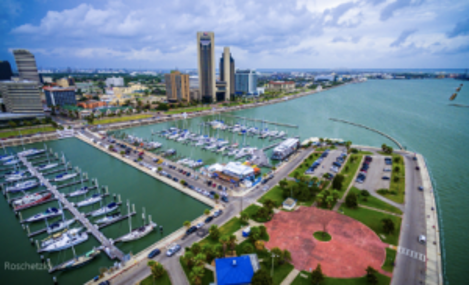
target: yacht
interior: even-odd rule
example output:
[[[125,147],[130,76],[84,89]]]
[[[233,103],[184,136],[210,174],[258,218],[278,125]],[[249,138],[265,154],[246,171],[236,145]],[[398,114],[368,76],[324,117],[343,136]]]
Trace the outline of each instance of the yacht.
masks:
[[[22,173],[10,175],[5,178],[5,181],[8,182],[14,182],[22,179],[26,177],[26,172],[22,172]]]
[[[212,144],[204,148],[207,150],[210,150],[215,148],[218,146],[216,144]]]
[[[50,234],[60,231],[66,228],[75,222],[75,219],[71,219],[69,220],[63,220],[53,223],[48,226],[47,227],[47,233]]]
[[[18,156],[24,156],[24,157],[37,155],[45,152],[47,150],[43,149],[38,149],[32,148],[34,149],[29,149],[18,153]]]
[[[49,192],[45,192],[47,193],[40,193],[42,194],[36,193],[32,194],[23,196],[23,197],[13,201],[13,206],[15,210],[19,210],[38,204],[51,198],[52,196],[53,195]]]
[[[81,227],[78,228],[66,229],[62,231],[55,234],[53,234],[45,238],[41,241],[41,246],[44,247],[53,243],[57,241],[62,238],[63,234],[67,233],[73,235],[75,235],[81,232],[84,229]]]
[[[20,160],[16,159],[12,159],[14,160],[9,160],[3,163],[3,165],[12,165],[16,164],[20,162]]]
[[[0,157],[0,161],[6,161],[14,159],[16,157],[13,155],[5,155]]]
[[[48,218],[55,217],[61,215],[62,215],[62,210],[52,207],[47,209],[43,212],[30,217],[24,220],[23,222],[34,222],[42,220]]]
[[[62,233],[61,237],[51,243],[47,245],[42,247],[39,251],[40,252],[49,252],[60,251],[71,247],[84,242],[88,240],[88,234],[85,232],[75,234],[71,234],[67,232],[63,234]]]
[[[118,209],[119,205],[114,202],[113,202],[109,204],[108,205],[101,208],[97,210],[92,212],[91,214],[94,218],[95,217],[102,215],[107,214],[114,211],[114,210]]]
[[[47,164],[39,165],[39,166],[35,168],[39,171],[41,171],[54,168],[58,166],[60,164],[56,163],[51,163]]]
[[[77,176],[79,174],[75,173],[69,173],[65,172],[65,173],[60,174],[55,177],[54,180],[56,182],[64,181],[72,178]]]
[[[60,264],[49,270],[49,274],[55,271],[67,270],[79,267],[84,265],[88,263],[101,253],[102,252],[98,249],[94,249],[82,255],[78,256],[74,256],[74,258],[61,264]]]
[[[93,196],[77,203],[77,207],[81,207],[91,205],[98,202],[102,200],[102,198],[100,194],[94,194]]]
[[[142,226],[138,228],[134,229],[127,234],[115,241],[117,242],[127,242],[139,239],[145,236],[151,232],[157,225],[156,224],[152,222],[152,223]]]
[[[39,186],[39,182],[35,180],[26,180],[28,181],[20,182],[16,183],[15,185],[6,187],[6,191],[12,193],[14,193],[29,190]]]
[[[112,222],[120,218],[121,218],[121,216],[120,212],[115,213],[109,214],[102,218],[95,221],[95,223],[99,224],[103,224]]]
[[[89,188],[86,186],[85,186],[81,188],[68,194],[67,196],[70,197],[74,197],[86,194],[87,192],[88,194]]]

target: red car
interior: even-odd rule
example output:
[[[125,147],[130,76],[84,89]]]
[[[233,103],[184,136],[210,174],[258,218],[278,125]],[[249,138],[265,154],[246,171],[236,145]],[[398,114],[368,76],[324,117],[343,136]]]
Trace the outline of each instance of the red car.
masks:
[[[212,186],[214,189],[216,186],[215,182]]]

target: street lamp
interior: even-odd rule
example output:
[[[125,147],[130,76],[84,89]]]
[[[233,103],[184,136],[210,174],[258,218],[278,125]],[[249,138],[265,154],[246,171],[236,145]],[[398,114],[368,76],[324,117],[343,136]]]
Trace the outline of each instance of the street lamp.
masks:
[[[273,275],[274,261],[274,257],[279,257],[279,256],[274,254],[273,252],[271,258],[272,256],[272,263],[271,278]]]

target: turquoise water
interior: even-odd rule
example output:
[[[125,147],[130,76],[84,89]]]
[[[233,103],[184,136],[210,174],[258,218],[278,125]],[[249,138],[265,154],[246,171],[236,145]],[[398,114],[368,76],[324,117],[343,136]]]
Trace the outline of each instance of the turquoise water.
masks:
[[[147,215],[151,215],[154,222],[164,227],[163,235],[160,231],[155,231],[140,240],[124,244],[117,245],[125,253],[136,253],[149,246],[182,226],[184,221],[193,219],[201,215],[208,206],[164,184],[126,164],[79,140],[73,138],[64,140],[47,142],[48,146],[58,153],[63,152],[71,162],[73,166],[78,166],[92,178],[98,178],[100,185],[107,185],[110,193],[120,194],[123,201],[130,200],[131,204],[135,204],[137,215],[133,216],[132,223],[133,228],[142,224],[142,208],[145,207]],[[31,263],[40,262],[40,255],[36,253],[36,247],[30,245],[26,234],[5,201],[0,203],[3,230],[0,240],[2,247],[1,262],[19,263],[26,262]],[[104,253],[86,266],[71,271],[52,274],[58,277],[60,284],[81,284],[97,275],[100,267],[109,266],[113,263]],[[52,276],[46,271],[17,271],[5,270],[4,266],[1,272],[2,284],[51,284]],[[103,229],[103,233],[109,238],[118,238],[129,231],[128,221],[125,220]],[[73,257],[71,249],[58,253],[44,253],[45,258],[50,258],[53,265],[60,263]],[[82,254],[99,244],[93,236],[89,235],[88,241],[75,247],[78,254]],[[57,201],[23,211],[23,219],[53,206],[58,207]],[[31,232],[46,226],[42,221],[31,225]],[[81,213],[93,210],[92,206],[80,208]],[[47,234],[43,234],[34,238],[39,240],[43,239]],[[69,200],[76,202],[84,198],[75,197]],[[121,213],[128,212],[124,204],[121,208]],[[64,188],[59,191],[66,193],[71,189]],[[113,197],[108,197],[105,202],[110,203]],[[36,144],[35,147],[42,147],[42,144]],[[94,209],[98,208],[100,204],[95,204]],[[66,211],[67,218],[72,216]]]
[[[340,138],[351,141],[356,144],[380,147],[384,143],[396,147],[392,142],[380,135],[364,129],[329,120],[329,118],[338,118],[366,125],[384,132],[396,139],[409,150],[421,153],[426,158],[437,194],[437,201],[440,219],[443,260],[446,281],[450,284],[468,284],[468,252],[469,212],[468,214],[469,132],[468,108],[450,106],[449,98],[455,91],[459,84],[463,83],[463,87],[453,103],[468,105],[469,99],[468,82],[449,80],[373,80],[363,83],[344,86],[313,95],[282,103],[236,112],[235,115],[293,124],[301,126],[298,130],[284,129],[289,130],[289,134],[300,135],[303,139],[314,136],[319,137]],[[195,158],[203,158],[207,164],[226,159],[212,153],[205,152],[173,142],[169,144],[164,139],[156,138],[167,147],[177,148],[181,156],[191,156]],[[127,130],[135,135],[150,137],[150,131],[175,125],[166,123],[158,125],[141,127]],[[209,117],[187,120],[183,126],[197,131],[197,123],[213,119]],[[259,146],[267,143],[253,138],[250,144]],[[223,115],[219,118],[229,121],[234,119]],[[180,120],[179,127],[183,124]]]

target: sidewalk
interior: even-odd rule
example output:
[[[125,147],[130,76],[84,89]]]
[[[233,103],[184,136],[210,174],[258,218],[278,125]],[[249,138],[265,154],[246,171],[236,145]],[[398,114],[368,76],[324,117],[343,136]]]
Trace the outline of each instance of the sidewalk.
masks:
[[[281,285],[290,285],[298,275],[300,272],[300,271],[294,268],[286,277],[280,284]]]

